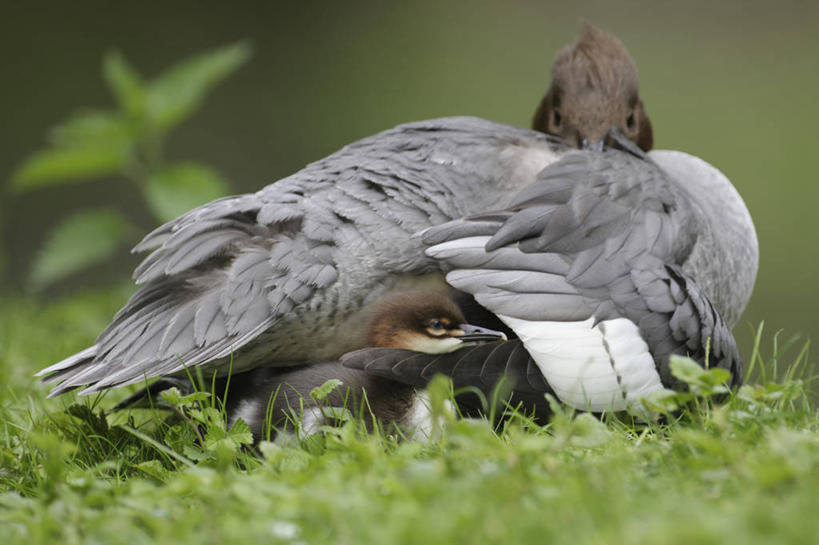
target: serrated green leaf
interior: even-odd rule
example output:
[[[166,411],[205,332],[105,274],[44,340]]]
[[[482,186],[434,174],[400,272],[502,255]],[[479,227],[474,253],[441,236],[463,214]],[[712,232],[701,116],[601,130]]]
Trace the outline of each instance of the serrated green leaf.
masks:
[[[134,466],[137,469],[159,481],[165,481],[171,473],[157,460],[148,460],[139,463]]]
[[[208,400],[211,396],[211,392],[201,391],[195,391],[182,397],[180,401],[183,404],[190,404],[204,401]]]
[[[180,390],[176,387],[171,387],[167,389],[160,392],[160,396],[164,401],[170,405],[174,406],[178,406],[182,404],[182,396]]]
[[[111,51],[105,55],[103,63],[103,75],[110,89],[123,111],[133,118],[143,115],[146,106],[147,94],[141,78],[135,69],[128,63],[119,51]]]
[[[253,438],[252,433],[248,425],[241,419],[237,419],[228,432],[228,437],[234,440],[237,444],[250,445],[253,443]]]
[[[77,148],[79,149],[54,149],[37,152],[28,158],[24,162],[14,173],[12,179],[14,189],[18,191],[25,191],[41,187],[114,174],[120,171],[123,164],[127,158],[127,153],[119,149]]]
[[[573,425],[573,434],[570,440],[573,445],[588,448],[595,448],[603,445],[610,440],[612,435],[607,426],[597,418],[588,413],[581,413],[575,417]]]
[[[128,150],[132,144],[132,139],[129,125],[118,113],[94,110],[89,110],[76,113],[59,125],[51,129],[49,133],[49,139],[57,148],[74,149],[87,149],[91,148],[117,150]]]
[[[117,211],[103,208],[79,213],[60,223],[52,232],[35,259],[29,282],[32,288],[41,289],[69,275],[101,261],[110,256],[124,241],[129,225]]]
[[[149,178],[145,186],[145,197],[153,214],[161,223],[175,218],[193,208],[225,195],[229,192],[229,187],[218,172],[198,163],[183,163],[163,168]]]
[[[684,392],[678,392],[667,389],[660,389],[652,392],[647,396],[640,400],[641,405],[650,412],[657,412],[665,414],[678,410],[680,406],[690,400],[691,394]]]
[[[281,446],[275,443],[268,441],[261,441],[257,446],[258,450],[262,455],[265,460],[270,461],[274,461],[278,459],[284,452]]]
[[[690,358],[677,355],[671,355],[669,359],[669,364],[672,375],[677,378],[689,384],[699,382],[701,377],[706,371],[697,362]]]
[[[185,444],[182,449],[185,457],[189,459],[197,462],[201,462],[207,460],[211,458],[211,454],[205,451],[200,447],[196,445],[189,444]]]
[[[207,400],[212,395],[208,392],[200,391],[196,391],[183,396],[177,387],[171,387],[160,392],[160,395],[164,401],[173,406],[179,406],[188,405]]]
[[[342,380],[334,379],[329,379],[319,386],[311,390],[310,395],[314,400],[320,401],[324,400],[328,395],[343,384]]]
[[[333,427],[340,423],[344,422],[353,421],[355,418],[351,411],[344,407],[337,407],[329,406],[327,407],[322,407],[321,412],[325,421],[333,423]],[[319,429],[321,429],[320,425]]]
[[[249,59],[251,50],[248,44],[241,43],[225,46],[182,62],[171,68],[157,78],[148,86],[147,99],[147,111],[154,127],[162,131],[170,129],[192,114],[200,105],[205,96],[211,89],[230,75]]]
[[[701,380],[705,383],[712,386],[719,386],[728,382],[731,377],[731,373],[725,369],[719,368],[713,368],[705,371],[701,377]]]

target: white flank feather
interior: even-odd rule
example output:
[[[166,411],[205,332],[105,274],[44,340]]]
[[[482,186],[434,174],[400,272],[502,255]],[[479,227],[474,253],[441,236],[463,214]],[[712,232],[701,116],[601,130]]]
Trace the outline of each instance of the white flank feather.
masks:
[[[595,326],[593,318],[584,321],[570,322],[528,321],[502,315],[498,315],[520,338],[557,396],[562,402],[581,410],[589,410],[594,412],[623,410],[650,393],[663,388],[652,357],[635,324],[624,318],[604,321]]]

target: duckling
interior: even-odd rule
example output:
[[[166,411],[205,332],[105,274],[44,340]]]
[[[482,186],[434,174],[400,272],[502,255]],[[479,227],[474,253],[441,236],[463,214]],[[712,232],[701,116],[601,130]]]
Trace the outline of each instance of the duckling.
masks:
[[[247,423],[257,439],[265,438],[269,429],[274,436],[277,429],[292,429],[294,416],[303,418],[298,429],[307,434],[326,420],[328,406],[336,413],[340,406],[355,413],[360,410],[365,423],[372,431],[373,417],[387,430],[392,429],[417,438],[429,433],[429,413],[423,393],[417,394],[413,387],[343,366],[337,361],[327,361],[308,365],[288,368],[261,368],[232,377],[225,403],[228,421],[231,426],[240,418]],[[507,339],[504,333],[466,323],[462,312],[450,298],[434,292],[411,291],[395,293],[381,298],[375,306],[367,328],[366,346],[407,350],[415,353],[438,354],[450,353],[467,346]],[[338,379],[343,383],[320,402],[312,399],[309,393],[331,379]]]
[[[653,144],[653,131],[639,92],[637,67],[623,44],[618,38],[589,24],[584,24],[578,40],[557,53],[551,69],[552,81],[534,116],[532,124],[533,129],[557,136],[570,145],[580,148],[601,150],[611,127],[615,127],[644,151],[649,151]]]

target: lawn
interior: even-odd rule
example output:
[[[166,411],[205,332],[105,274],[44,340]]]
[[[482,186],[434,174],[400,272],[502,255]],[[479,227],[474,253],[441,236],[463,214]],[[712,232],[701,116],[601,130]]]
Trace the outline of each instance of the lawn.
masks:
[[[519,413],[497,430],[484,421],[454,419],[442,413],[437,438],[425,444],[363,433],[355,420],[294,445],[260,444],[258,457],[248,448],[249,434],[241,427],[226,431],[220,412],[205,401],[198,411],[183,399],[175,401],[189,420],[167,420],[168,412],[142,410],[106,415],[104,411],[126,395],[126,391],[82,398],[69,395],[46,401],[46,389],[31,377],[41,367],[87,345],[121,303],[125,292],[115,290],[70,297],[50,306],[15,297],[5,299],[0,320],[0,533],[6,543],[326,543],[330,544],[443,543],[592,543],[815,543],[819,525],[815,513],[819,500],[819,443],[817,410],[807,394],[811,381],[802,375],[809,354],[799,343],[782,345],[783,335],[763,334],[753,354],[743,354],[755,380],[721,404],[699,395],[686,407],[645,426],[624,417],[596,418],[559,411],[548,426],[537,426]],[[692,390],[709,391],[706,379],[692,378]],[[446,384],[436,383],[432,399],[446,396]]]

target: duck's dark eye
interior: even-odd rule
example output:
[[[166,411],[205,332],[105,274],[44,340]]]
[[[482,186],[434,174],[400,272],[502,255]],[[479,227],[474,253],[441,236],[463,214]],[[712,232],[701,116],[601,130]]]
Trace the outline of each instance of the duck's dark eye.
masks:
[[[560,113],[556,110],[554,110],[553,113],[553,122],[556,127],[559,127],[561,123],[561,117]]]
[[[634,115],[632,111],[627,118],[626,123],[628,129],[632,129],[634,126]]]
[[[428,328],[435,330],[441,330],[445,329],[445,327],[442,321],[438,320],[431,320],[428,324]]]

